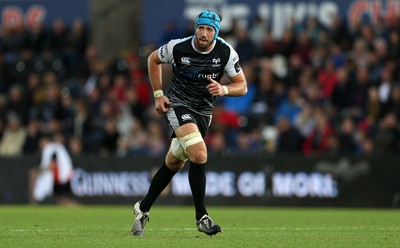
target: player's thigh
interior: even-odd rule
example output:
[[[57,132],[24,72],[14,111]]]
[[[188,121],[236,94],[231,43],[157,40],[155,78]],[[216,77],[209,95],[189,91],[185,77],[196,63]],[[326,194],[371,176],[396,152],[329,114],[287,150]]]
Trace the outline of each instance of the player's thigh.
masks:
[[[207,150],[206,145],[200,133],[197,125],[193,123],[188,123],[176,129],[175,133],[180,141],[181,144],[185,149],[191,161],[200,163],[204,163],[207,159]]]
[[[188,154],[191,161],[195,161],[204,162],[207,160],[207,149],[204,141],[188,146],[186,150]]]
[[[175,133],[178,138],[182,138],[190,134],[195,133],[200,131],[195,123],[188,123],[176,128]]]
[[[191,150],[199,149],[203,151],[204,150],[206,150],[206,146],[197,125],[194,123],[187,123],[177,128],[175,131],[176,136],[177,136],[181,143],[187,141],[189,141],[190,145],[183,145],[187,151],[188,153]]]

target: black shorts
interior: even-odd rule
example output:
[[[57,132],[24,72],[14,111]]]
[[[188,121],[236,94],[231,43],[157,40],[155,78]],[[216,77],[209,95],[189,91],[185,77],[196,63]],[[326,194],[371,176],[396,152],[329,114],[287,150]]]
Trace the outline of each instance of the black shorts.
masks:
[[[66,196],[71,194],[72,193],[71,189],[71,185],[69,180],[67,183],[63,184],[54,183],[54,187],[53,189],[54,195],[61,196]]]
[[[211,121],[212,117],[210,116],[201,115],[192,111],[185,107],[181,106],[176,106],[178,107],[170,107],[168,112],[166,114],[167,119],[168,123],[172,130],[175,131],[178,127],[183,126],[183,125],[188,123],[192,123],[196,124],[203,138],[204,138],[206,134],[211,123]],[[172,133],[172,138],[176,137],[175,132]]]

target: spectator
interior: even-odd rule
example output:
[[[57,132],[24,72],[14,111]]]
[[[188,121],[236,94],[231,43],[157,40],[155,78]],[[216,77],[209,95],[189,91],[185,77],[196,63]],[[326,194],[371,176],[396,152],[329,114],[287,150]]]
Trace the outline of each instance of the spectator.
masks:
[[[281,39],[277,41],[277,54],[283,55],[286,59],[288,59],[292,53],[295,42],[294,41],[294,35],[291,29],[286,29],[283,34],[282,38]]]
[[[302,108],[304,100],[303,99],[300,94],[298,87],[293,86],[289,88],[287,98],[282,101],[278,106],[278,108],[275,116],[275,120],[278,121],[282,116],[286,116],[289,120],[291,125],[293,125],[296,117],[298,115]]]
[[[7,108],[7,104],[8,104],[6,95],[0,94],[0,119],[4,121],[6,120],[7,116],[8,109]]]
[[[127,150],[123,153],[128,153],[128,152],[133,155],[140,155],[147,154],[148,144],[148,134],[145,129],[142,122],[140,121],[135,121],[132,123],[130,135],[127,138],[126,142],[128,143],[126,148],[123,148]],[[124,139],[124,136],[120,138]]]
[[[298,130],[299,134],[304,138],[309,137],[314,129],[315,129],[316,124],[315,115],[315,107],[312,106],[308,104],[305,104],[303,108],[295,118],[293,127]]]
[[[26,100],[25,93],[23,89],[20,85],[15,84],[11,86],[9,94],[8,106],[7,107],[8,111],[12,112],[17,115],[19,120],[20,120],[22,125],[26,125],[27,121],[26,109],[28,108],[28,103]]]
[[[355,125],[354,121],[350,118],[345,118],[341,123],[340,128],[337,135],[339,146],[339,153],[343,155],[343,154],[348,155],[355,154],[356,150],[356,145],[354,136],[356,131],[355,129]]]
[[[108,71],[109,67],[109,64],[107,60],[103,58],[91,58],[88,62],[88,69],[87,73],[90,74],[86,77],[86,81],[83,89],[86,95],[90,95],[90,94],[94,89],[97,85],[99,87],[101,91],[106,91],[110,85],[110,77],[107,71]]]
[[[381,71],[381,75],[379,84],[378,89],[379,100],[382,106],[382,114],[384,115],[390,111],[390,96],[394,83],[392,77],[392,71],[387,67]]]
[[[33,50],[31,51],[36,55],[40,56],[40,55],[43,51],[45,48],[48,37],[48,35],[46,31],[45,24],[42,22],[35,22],[35,23],[29,26],[28,29],[28,40],[29,48]]]
[[[336,71],[337,82],[332,93],[331,99],[332,107],[337,114],[342,115],[343,111],[347,110],[350,106],[352,99],[353,96],[351,91],[352,87],[349,77],[349,70],[345,67],[341,67],[343,68],[338,68]]]
[[[327,147],[323,152],[322,155],[325,156],[332,157],[336,157],[340,155],[342,155],[340,149],[340,142],[338,137],[334,134],[328,138]]]
[[[310,40],[313,44],[316,44],[321,32],[322,32],[322,29],[319,23],[317,18],[313,16],[311,16],[307,18],[305,24],[305,31],[307,34]]]
[[[250,38],[253,42],[257,50],[260,51],[261,45],[264,38],[266,34],[267,26],[267,21],[262,19],[258,14],[252,21],[251,26],[249,30],[249,34]]]
[[[64,20],[60,18],[53,20],[52,27],[52,29],[50,30],[48,38],[46,44],[46,48],[56,55],[55,56],[62,58],[64,58],[64,48],[66,47],[67,41],[67,30],[66,25]]]
[[[360,155],[363,156],[373,156],[376,152],[375,146],[373,140],[371,138],[365,137],[367,138],[363,139],[360,145]]]
[[[4,59],[4,52],[0,50],[0,95],[8,92],[11,82],[9,69],[7,64]],[[0,43],[0,47],[1,49],[1,45]],[[1,39],[0,42],[1,44]]]
[[[368,97],[368,91],[371,84],[368,70],[365,68],[358,68],[356,72],[356,77],[352,84],[351,94],[352,98],[351,103],[351,111],[353,116],[358,118],[362,118],[364,115]]]
[[[331,58],[335,69],[341,68],[346,65],[347,60],[347,56],[339,45],[334,43],[333,45],[332,43],[331,54]]]
[[[346,26],[343,20],[340,15],[333,15],[332,18],[331,26],[329,29],[332,39],[334,43],[339,45],[346,52],[349,48],[350,50],[351,42],[351,38]]]
[[[368,100],[366,110],[366,117],[365,119],[368,125],[375,125],[377,121],[381,118],[382,114],[382,108],[381,103],[379,99],[379,95],[378,90],[376,87],[372,87],[369,89],[368,96]]]
[[[75,109],[73,118],[72,122],[72,128],[73,132],[72,135],[76,138],[82,140],[84,140],[86,136],[90,131],[89,123],[90,119],[87,109],[87,105],[82,100],[78,99],[75,103]]]
[[[235,48],[241,60],[241,63],[244,64],[248,62],[251,62],[255,57],[257,52],[256,47],[253,42],[250,38],[247,29],[243,27],[238,26],[235,31],[235,32],[237,39],[236,48]]]
[[[305,85],[305,86],[302,90],[304,100],[309,104],[315,106],[319,106],[327,103],[328,101],[329,103],[329,98],[323,98],[322,90],[319,84],[316,82],[315,82],[312,81]]]
[[[278,49],[278,44],[275,40],[272,33],[271,32],[267,32],[264,37],[261,44],[261,52],[262,56],[264,56],[268,58],[270,58],[276,54],[279,50]]]
[[[336,86],[337,82],[336,74],[334,65],[332,61],[327,61],[324,66],[319,72],[318,77],[319,84],[321,85],[322,89],[322,97],[327,100],[330,99]]]
[[[72,158],[75,158],[81,156],[83,153],[83,146],[81,140],[83,139],[81,139],[76,136],[72,136],[69,140],[67,149],[70,153]]]
[[[369,64],[369,54],[367,46],[367,44],[364,40],[360,39],[357,39],[353,44],[353,48],[351,51],[351,58],[355,63],[357,68],[368,68]]]
[[[381,154],[384,153],[390,153],[395,154],[400,151],[400,134],[398,121],[396,117],[393,113],[389,113],[383,117],[379,124],[379,128],[375,136],[376,146],[377,152]]]
[[[86,28],[83,20],[79,19],[74,19],[71,28],[70,32],[67,32],[66,37],[65,54],[65,58],[68,70],[68,76],[71,77],[75,76],[78,72],[79,68],[83,67],[83,59],[85,54],[85,50],[88,44],[88,36]]]
[[[304,155],[321,155],[327,150],[329,142],[330,137],[332,136],[334,131],[332,126],[329,122],[327,115],[323,109],[319,109],[316,113],[316,126],[310,134],[305,140],[303,144],[302,150]]]
[[[294,46],[293,49],[293,53],[294,55],[298,55],[301,59],[302,63],[307,65],[311,64],[311,53],[314,48],[314,46],[310,40],[310,38],[307,33],[304,31],[297,35],[297,41]]]
[[[165,154],[165,153],[169,147],[168,146],[165,139],[162,127],[160,123],[156,121],[151,121],[148,125],[149,150],[148,155],[156,157]]]
[[[394,113],[398,121],[399,119],[400,121],[400,86],[398,85],[396,85],[393,89],[391,93],[390,99],[389,102],[390,103],[389,107],[391,111],[392,112]]]
[[[301,58],[298,54],[294,54],[294,53],[289,56],[288,65],[289,63],[288,69],[287,76],[285,80],[285,84],[290,87],[290,86],[294,85],[298,85],[300,76],[302,73],[304,69],[304,64]]]
[[[114,155],[117,149],[117,143],[119,136],[119,132],[118,134],[117,129],[115,121],[111,119],[107,119],[105,122],[104,127],[103,134],[100,145],[100,151],[99,151],[101,156],[107,156]]]
[[[17,114],[10,112],[7,118],[7,124],[3,134],[0,141],[0,157],[12,157],[19,156],[23,155],[23,148],[26,138],[26,131],[19,118]]]
[[[82,106],[83,105],[85,105],[87,112],[88,118],[94,118],[94,117],[99,115],[103,99],[103,96],[101,90],[97,85],[90,93],[89,95],[83,98]],[[80,104],[80,102],[77,103]]]
[[[255,154],[260,152],[261,151],[262,143],[260,138],[258,137],[260,132],[247,132],[249,131],[240,130],[237,135],[236,138],[237,147],[237,151],[235,151],[235,154]]]
[[[24,154],[34,154],[38,152],[39,152],[40,148],[39,147],[39,143],[40,139],[43,135],[41,131],[41,124],[38,119],[33,118],[28,121],[27,128],[27,130],[26,139],[23,146],[23,150]]]
[[[44,101],[41,105],[38,106],[38,116],[45,127],[47,129],[49,129],[52,121],[62,121],[64,117],[65,112],[62,105],[60,95],[60,90],[59,86],[55,83],[54,84],[53,82],[48,84],[45,89],[45,93],[46,97]]]
[[[300,154],[301,152],[303,141],[304,139],[297,129],[296,129],[292,126],[288,117],[284,116],[283,116],[278,120],[277,125],[278,134],[277,145],[277,152],[280,153],[289,153]]]
[[[391,30],[389,34],[388,42],[388,46],[387,51],[388,49],[388,55],[392,58],[398,58],[400,55],[400,38],[399,33],[394,30]]]
[[[108,96],[109,100],[116,103],[119,107],[127,103],[127,99],[128,79],[126,75],[120,74],[116,74],[118,75],[115,75],[112,81],[112,85]]]
[[[269,124],[273,122],[273,117],[279,100],[278,97],[279,94],[276,92],[274,87],[276,80],[275,76],[270,69],[265,67],[260,69],[258,73],[258,80],[257,89],[254,96],[250,112],[250,119],[257,119],[260,123],[265,124]]]
[[[209,152],[210,158],[211,156],[218,157],[227,155],[231,153],[231,150],[229,146],[226,141],[225,135],[223,131],[224,130],[218,130],[211,133],[209,133],[206,137],[206,141]]]
[[[28,36],[24,26],[22,22],[4,22],[4,25],[2,25],[2,31],[0,34],[0,39],[1,49],[4,53],[5,59],[7,63],[12,63],[16,62],[17,58],[18,58],[20,53],[26,49],[28,44]]]
[[[29,107],[29,113],[27,113],[33,117],[38,117],[39,111],[39,106],[45,101],[46,95],[41,76],[39,73],[33,72],[28,75],[27,80],[26,90],[27,92],[26,94],[27,100],[26,100]]]

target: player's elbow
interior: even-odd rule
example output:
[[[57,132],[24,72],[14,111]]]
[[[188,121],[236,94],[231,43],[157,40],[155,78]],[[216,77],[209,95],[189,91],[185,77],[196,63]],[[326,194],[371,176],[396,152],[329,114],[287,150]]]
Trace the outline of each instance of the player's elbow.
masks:
[[[247,94],[248,90],[247,86],[246,86],[243,91],[243,95]]]
[[[248,91],[247,85],[245,84],[242,88],[241,92],[240,93],[241,96],[246,95]]]

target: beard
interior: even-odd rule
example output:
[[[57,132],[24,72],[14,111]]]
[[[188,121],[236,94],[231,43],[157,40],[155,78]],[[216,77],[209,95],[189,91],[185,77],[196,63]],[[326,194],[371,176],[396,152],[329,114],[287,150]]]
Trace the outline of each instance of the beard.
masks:
[[[199,50],[206,51],[211,45],[213,41],[212,39],[209,39],[205,37],[198,37],[196,34],[195,38],[195,42],[196,46]]]

